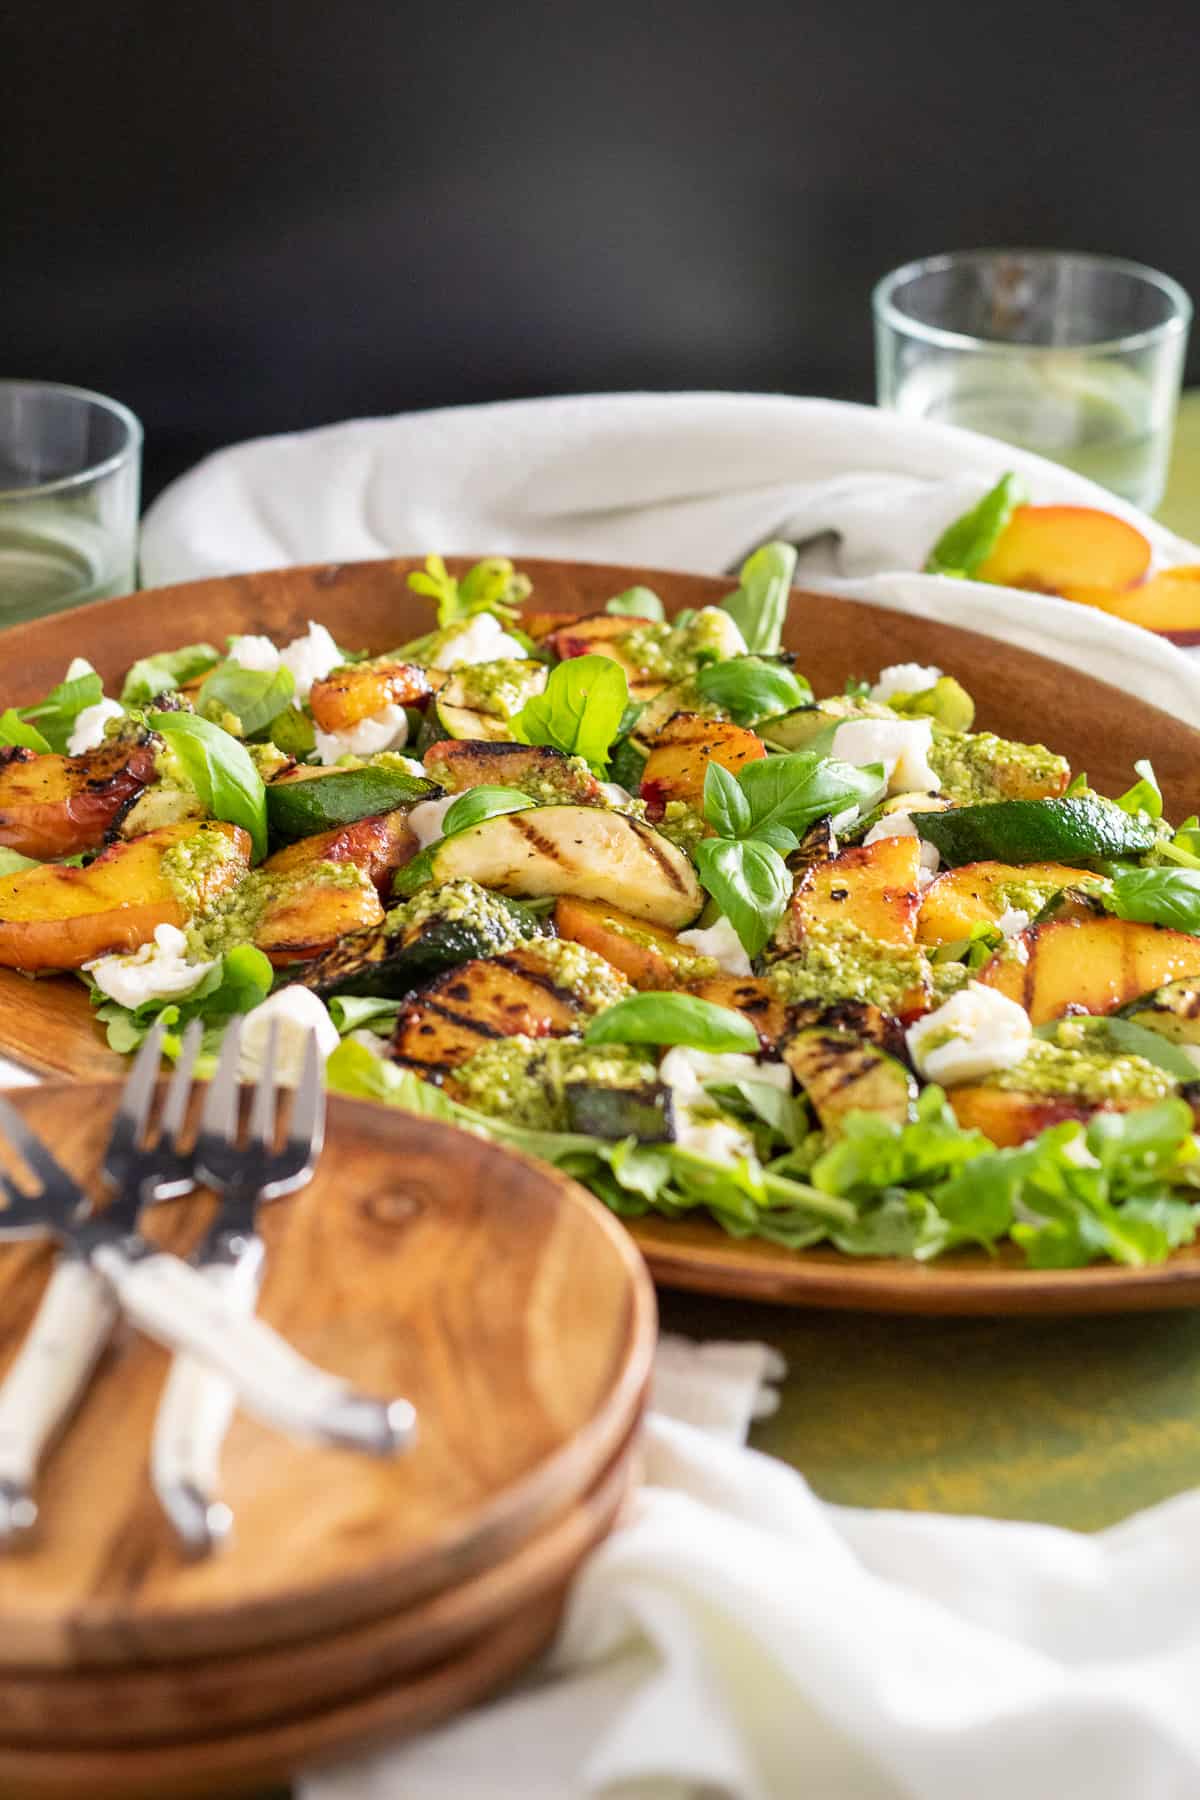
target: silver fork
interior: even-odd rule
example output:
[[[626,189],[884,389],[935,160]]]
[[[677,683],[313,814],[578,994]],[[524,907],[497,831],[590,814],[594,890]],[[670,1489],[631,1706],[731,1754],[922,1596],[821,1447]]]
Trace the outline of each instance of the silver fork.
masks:
[[[111,1335],[120,1310],[113,1287],[94,1269],[77,1240],[62,1251],[21,1349],[0,1386],[0,1551],[18,1547],[29,1540],[37,1525],[36,1478],[44,1453],[76,1406]],[[194,1185],[190,1160],[170,1149],[183,1122],[201,1030],[198,1021],[185,1035],[177,1069],[170,1085],[163,1116],[164,1148],[154,1183],[142,1188],[121,1182],[119,1130],[114,1134],[117,1193],[105,1217],[107,1228],[133,1234],[143,1202],[187,1193]],[[46,1230],[47,1222],[4,1176],[0,1179],[8,1207],[0,1215],[0,1235],[32,1235]],[[161,1030],[137,1060],[129,1082],[130,1090],[144,1088],[151,1051],[156,1071]],[[4,1118],[14,1142],[21,1143],[13,1115]]]
[[[257,1229],[258,1207],[296,1191],[310,1180],[323,1143],[324,1101],[320,1060],[315,1038],[310,1035],[285,1137],[276,1145],[276,1029],[271,1029],[251,1108],[246,1143],[239,1144],[239,1093],[240,1019],[227,1028],[218,1067],[206,1095],[201,1124],[193,1155],[197,1179],[223,1196],[221,1208],[191,1260],[229,1308],[246,1316],[255,1311],[266,1249]],[[178,1356],[173,1363],[156,1418],[151,1459],[152,1478],[158,1497],[184,1548],[196,1558],[212,1551],[229,1532],[233,1514],[217,1497],[221,1448],[237,1398],[229,1381],[192,1356]],[[397,1435],[411,1436],[415,1416],[405,1402],[394,1402],[390,1412]]]

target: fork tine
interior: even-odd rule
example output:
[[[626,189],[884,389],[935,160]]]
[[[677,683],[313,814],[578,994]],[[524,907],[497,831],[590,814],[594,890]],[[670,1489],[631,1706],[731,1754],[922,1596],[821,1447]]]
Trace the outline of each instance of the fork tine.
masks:
[[[0,1127],[17,1148],[30,1169],[40,1176],[47,1185],[53,1182],[75,1191],[76,1184],[32,1130],[11,1103],[0,1094]]]
[[[269,1151],[273,1145],[275,1132],[276,1104],[275,1076],[278,1035],[278,1020],[272,1020],[268,1027],[262,1065],[254,1095],[249,1123],[249,1140]]]
[[[139,1050],[121,1096],[108,1146],[108,1156],[124,1155],[135,1148],[144,1137],[160,1067],[165,1025],[160,1017],[151,1029]]]
[[[192,1084],[192,1073],[199,1050],[203,1032],[201,1020],[196,1018],[184,1030],[180,1051],[169,1086],[161,1120],[160,1141],[164,1142],[173,1150],[179,1150],[178,1140],[185,1123]]]
[[[239,1090],[238,1079],[241,1033],[241,1016],[235,1016],[230,1022],[225,1033],[217,1069],[209,1085],[202,1116],[201,1131],[229,1145],[237,1139]]]
[[[321,1055],[315,1031],[309,1030],[300,1080],[297,1087],[289,1124],[289,1149],[296,1151],[307,1148],[309,1162],[315,1161],[324,1146],[325,1095]]]

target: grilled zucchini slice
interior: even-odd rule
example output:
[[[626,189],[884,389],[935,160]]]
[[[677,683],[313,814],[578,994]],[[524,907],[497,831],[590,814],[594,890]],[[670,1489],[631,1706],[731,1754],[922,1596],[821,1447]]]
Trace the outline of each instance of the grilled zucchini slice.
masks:
[[[442,790],[435,781],[422,779],[407,771],[384,765],[367,764],[360,768],[321,770],[300,768],[268,784],[266,791],[268,823],[275,836],[292,840],[356,822],[364,818],[439,797]]]
[[[464,880],[422,895],[406,907],[395,910],[384,925],[348,936],[298,972],[293,979],[321,995],[344,994],[398,998],[449,969],[508,950],[540,929],[539,921],[516,904]]]
[[[568,1081],[563,1085],[569,1130],[612,1141],[633,1137],[644,1143],[666,1143],[676,1139],[671,1090],[662,1083],[630,1088],[596,1085],[586,1081]]]
[[[391,1048],[393,1059],[438,1082],[488,1042],[520,1035],[531,1037],[564,1036],[579,1029],[584,1017],[575,998],[558,987],[543,970],[526,961],[520,949],[488,960],[474,960],[441,975],[406,1003],[399,1014]]]
[[[586,899],[603,899],[633,917],[676,929],[688,925],[698,914],[705,899],[691,864],[683,852],[654,829],[624,814],[583,806],[548,806],[491,818],[441,841],[430,853],[430,877],[439,883],[467,876],[484,886],[521,898],[567,894]]]
[[[911,1119],[917,1096],[917,1082],[902,1064],[867,1040],[839,1030],[812,1028],[800,1031],[783,1045],[782,1057],[806,1093],[824,1130],[836,1136],[847,1113],[858,1110],[868,1111],[898,1125]]]

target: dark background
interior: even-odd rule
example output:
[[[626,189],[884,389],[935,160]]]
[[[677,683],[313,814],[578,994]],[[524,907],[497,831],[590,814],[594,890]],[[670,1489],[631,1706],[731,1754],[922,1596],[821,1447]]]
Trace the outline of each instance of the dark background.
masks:
[[[871,398],[870,285],[893,264],[940,249],[989,244],[1061,245],[1124,254],[1166,269],[1200,294],[1199,14],[1195,0],[1160,0],[1151,13],[1120,0],[982,8],[963,1],[720,4],[388,4],[386,0],[222,0],[81,6],[24,0],[0,21],[0,373],[83,383],[127,400],[147,424],[147,494],[222,442],[354,416],[482,399],[615,388],[746,387]],[[1189,368],[1200,379],[1200,335]]]

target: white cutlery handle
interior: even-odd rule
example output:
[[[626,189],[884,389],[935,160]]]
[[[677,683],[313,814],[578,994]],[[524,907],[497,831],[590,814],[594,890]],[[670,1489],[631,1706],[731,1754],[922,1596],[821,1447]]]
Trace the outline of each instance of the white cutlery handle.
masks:
[[[181,1354],[174,1358],[157,1412],[151,1452],[152,1479],[158,1498],[184,1550],[195,1559],[208,1554],[225,1538],[232,1524],[232,1513],[218,1499],[221,1448],[236,1405],[236,1390],[227,1378],[193,1356]],[[237,1259],[200,1267],[199,1273],[230,1310],[246,1316],[254,1312],[261,1280],[264,1245],[255,1237]]]
[[[196,1356],[232,1381],[241,1404],[265,1424],[293,1436],[387,1456],[404,1449],[413,1437],[415,1415],[408,1401],[375,1399],[307,1361],[259,1318],[239,1316],[195,1268],[161,1251],[133,1256],[113,1242],[97,1245],[91,1260],[112,1285],[123,1310],[137,1327],[172,1349]]]
[[[67,1256],[58,1260],[27,1336],[0,1389],[0,1550],[17,1547],[31,1536],[38,1515],[33,1487],[42,1453],[79,1398],[112,1331],[118,1308],[110,1286],[84,1261]]]

